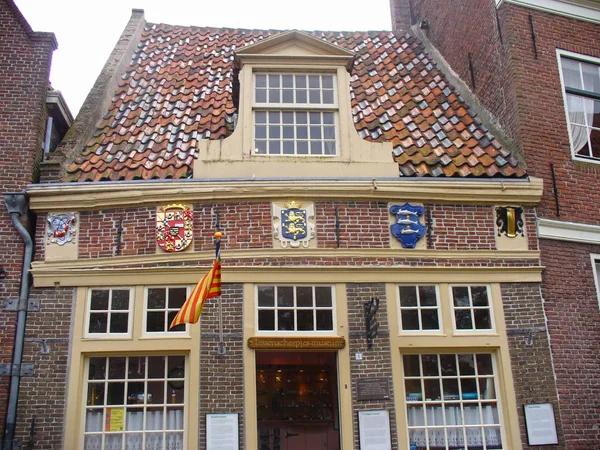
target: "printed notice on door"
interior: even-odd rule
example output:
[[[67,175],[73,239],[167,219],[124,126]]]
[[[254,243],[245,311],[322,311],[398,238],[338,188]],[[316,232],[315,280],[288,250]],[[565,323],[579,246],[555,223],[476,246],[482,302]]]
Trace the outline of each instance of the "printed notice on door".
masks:
[[[239,450],[239,438],[238,413],[225,413],[223,414],[206,414],[206,450]]]
[[[360,450],[392,450],[391,441],[389,413],[387,410],[366,410],[358,412],[359,431],[360,441]]]
[[[537,445],[549,445],[558,444],[557,432],[555,422],[553,408],[552,404],[547,403],[545,404],[532,404],[524,405],[525,418],[528,440],[530,446]]]

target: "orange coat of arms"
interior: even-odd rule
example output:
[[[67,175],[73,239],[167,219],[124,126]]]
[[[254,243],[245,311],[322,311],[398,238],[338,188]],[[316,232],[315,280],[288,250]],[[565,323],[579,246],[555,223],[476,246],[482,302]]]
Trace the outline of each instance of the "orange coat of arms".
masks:
[[[178,252],[184,250],[191,244],[193,237],[193,212],[189,206],[180,204],[174,204],[160,208],[157,212],[157,243],[162,250],[168,252]]]

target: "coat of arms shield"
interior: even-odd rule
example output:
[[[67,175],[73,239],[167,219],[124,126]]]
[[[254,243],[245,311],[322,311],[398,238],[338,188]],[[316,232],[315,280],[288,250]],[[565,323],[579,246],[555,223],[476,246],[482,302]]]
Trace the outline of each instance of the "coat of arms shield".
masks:
[[[191,244],[193,237],[193,211],[189,206],[180,204],[172,204],[159,209],[157,212],[156,228],[157,232],[157,242],[159,247],[166,252],[177,252],[185,250]]]

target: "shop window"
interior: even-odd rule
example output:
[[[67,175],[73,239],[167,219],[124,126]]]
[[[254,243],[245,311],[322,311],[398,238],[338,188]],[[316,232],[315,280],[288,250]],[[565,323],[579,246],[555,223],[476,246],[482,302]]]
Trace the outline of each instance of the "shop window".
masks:
[[[402,331],[436,331],[440,330],[438,297],[436,285],[418,285],[405,286],[403,285],[398,287],[400,310],[400,319]]]
[[[333,290],[331,286],[286,286],[262,285],[257,287],[258,331],[320,332],[330,332],[334,330]]]
[[[84,450],[137,448],[144,449],[164,449],[183,450],[184,440],[185,380],[185,356],[111,356],[109,357],[92,357],[87,360],[86,395],[84,445]]]
[[[453,307],[454,325],[456,331],[484,331],[493,329],[493,321],[492,312],[488,287],[484,285],[481,286],[471,285],[465,286],[451,286],[452,306]]]
[[[187,287],[154,287],[146,289],[145,330],[146,333],[184,332],[186,329],[186,325],[178,325],[169,330],[169,326],[176,315],[185,302],[188,292]]]
[[[334,74],[270,73],[255,73],[254,78],[254,97],[253,106],[255,155],[307,156],[333,156],[337,155],[336,142],[337,101],[335,89],[336,79]]]
[[[417,354],[403,355],[404,378],[410,447],[421,450],[470,448],[483,449],[503,449],[498,397],[493,355],[486,353],[462,353],[458,354]]]
[[[600,162],[600,60],[569,53],[559,55],[563,86],[563,91],[565,102],[572,150],[574,156]]]
[[[88,310],[86,328],[86,337],[102,337],[106,336],[115,337],[127,337],[131,335],[131,323],[132,315],[131,308],[132,304],[131,297],[131,289],[91,289],[89,293]]]

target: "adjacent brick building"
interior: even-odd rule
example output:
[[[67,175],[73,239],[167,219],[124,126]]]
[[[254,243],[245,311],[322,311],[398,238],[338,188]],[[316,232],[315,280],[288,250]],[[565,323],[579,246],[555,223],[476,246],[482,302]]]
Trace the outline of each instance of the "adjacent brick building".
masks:
[[[58,45],[53,34],[33,31],[12,0],[2,0],[0,4],[0,109],[0,151],[2,158],[0,173],[0,185],[3,194],[23,191],[28,184],[39,182],[40,165],[44,152],[52,150],[64,134],[72,119],[59,91],[53,91],[49,84],[49,74],[52,54]],[[23,268],[24,242],[12,223],[7,209],[3,207],[0,212],[0,231],[3,244],[0,256],[0,294],[2,301],[19,298],[21,286],[21,276]],[[14,348],[17,313],[5,309],[0,316],[0,364],[10,372]],[[11,380],[10,376],[1,376],[0,381],[0,418],[2,437],[6,426],[6,416]],[[33,229],[32,215],[20,218],[28,229]]]
[[[600,8],[597,2],[573,1],[482,0],[476,1],[449,1],[442,9],[437,1],[395,1],[397,29],[413,29],[434,47],[466,85],[463,89],[489,111],[523,157],[529,174],[544,178],[544,195],[537,210],[541,257],[544,266],[542,292],[567,448],[578,449],[600,448],[600,352],[597,345],[600,338],[599,280],[600,270],[600,155],[598,109],[600,93]]]
[[[224,448],[295,449],[402,448],[411,449],[464,448],[507,449],[529,448],[522,406],[528,403],[550,405],[556,424],[541,436],[551,449],[566,449],[540,290],[542,275],[535,210],[542,197],[542,179],[529,175],[509,139],[476,111],[412,32],[311,32],[185,27],[146,23],[142,11],[136,9],[76,120],[57,150],[42,165],[41,182],[26,186],[30,209],[37,214],[32,298],[41,300],[42,311],[29,314],[25,355],[31,361],[43,350],[36,376],[28,381],[19,408],[18,436],[34,448],[71,449],[149,448],[153,449]],[[223,295],[207,300],[198,324],[168,328],[192,287],[214,263],[214,231],[221,231]],[[27,437],[34,416],[39,424],[33,438]],[[39,409],[53,412],[38,422]]]

